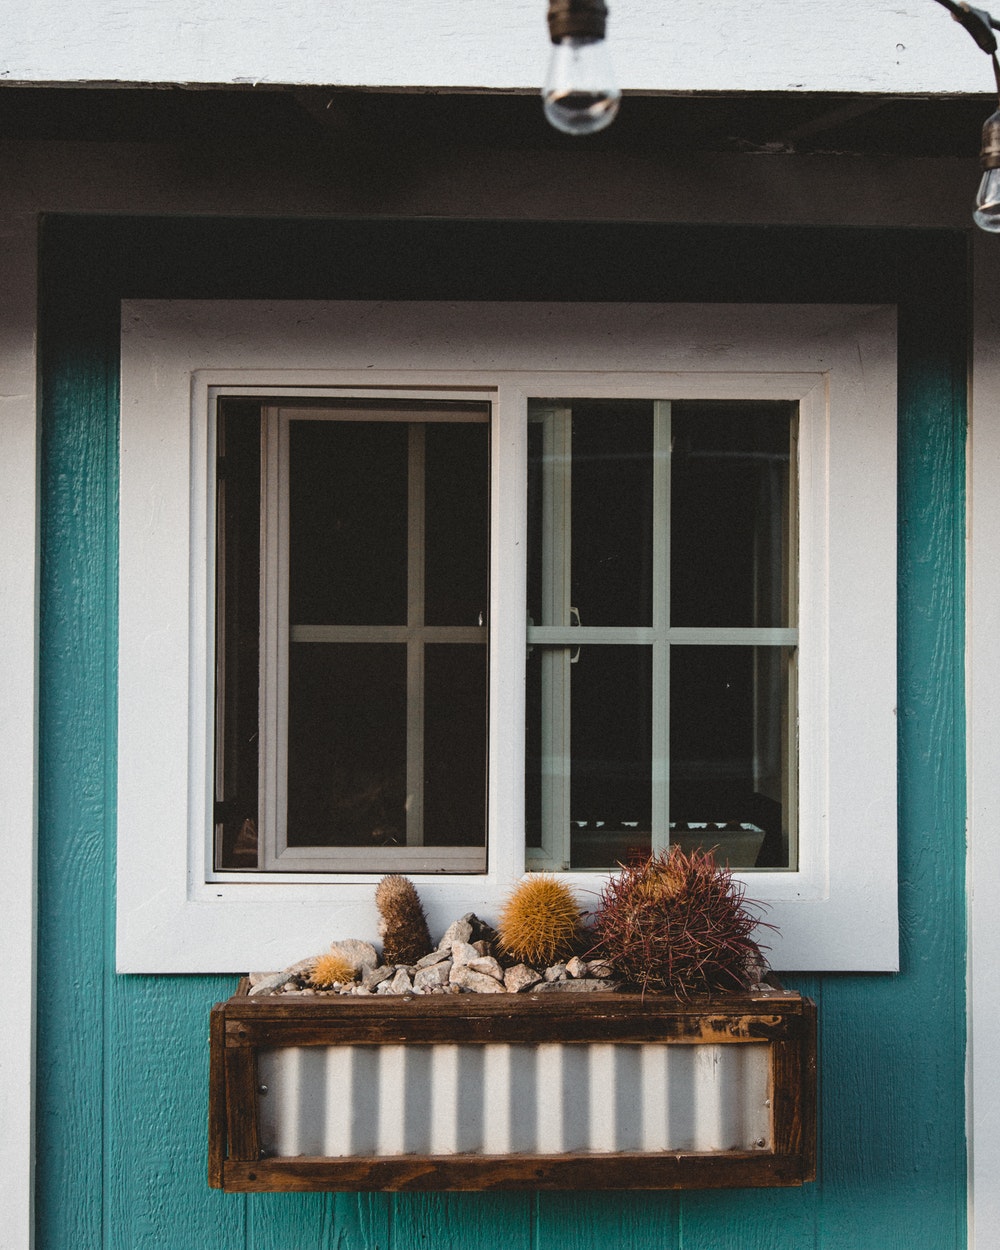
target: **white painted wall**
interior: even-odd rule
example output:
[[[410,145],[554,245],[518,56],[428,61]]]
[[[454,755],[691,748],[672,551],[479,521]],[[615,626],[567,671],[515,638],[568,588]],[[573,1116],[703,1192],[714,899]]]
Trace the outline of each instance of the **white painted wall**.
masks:
[[[547,62],[546,0],[285,0],[279,5],[270,0],[129,0],[8,0],[4,8],[0,82],[99,82],[229,84],[235,83],[530,90],[540,86]],[[610,0],[609,45],[621,86],[641,92],[758,91],[832,91],[889,93],[990,92],[993,78],[986,58],[934,0],[763,0],[755,5],[736,0]]]

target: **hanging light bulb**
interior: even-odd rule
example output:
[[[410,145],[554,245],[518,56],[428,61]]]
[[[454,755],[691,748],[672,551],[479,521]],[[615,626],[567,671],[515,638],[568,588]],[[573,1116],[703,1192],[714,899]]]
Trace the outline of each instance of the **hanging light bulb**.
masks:
[[[992,232],[1000,232],[1000,109],[987,119],[983,127],[981,158],[983,172],[976,197],[973,218],[982,229]]]
[[[546,117],[554,127],[568,134],[588,134],[601,130],[612,122],[618,111],[620,92],[615,84],[604,40],[607,10],[603,0],[550,0],[548,23],[553,46],[545,82],[542,92]]]

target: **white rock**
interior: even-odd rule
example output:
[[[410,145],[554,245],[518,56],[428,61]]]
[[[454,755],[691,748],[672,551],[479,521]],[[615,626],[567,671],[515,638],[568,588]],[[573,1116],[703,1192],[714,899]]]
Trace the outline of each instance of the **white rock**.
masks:
[[[583,960],[574,955],[566,964],[566,972],[568,977],[573,978],[582,978],[587,976],[588,972],[588,966]]]
[[[507,969],[504,973],[504,984],[508,992],[514,993],[521,992],[540,982],[542,978],[535,970],[522,963]]]
[[[566,965],[560,962],[552,965],[544,970],[543,976],[546,982],[553,982],[558,980],[565,979]]]
[[[473,926],[470,920],[463,918],[453,922],[445,932],[439,944],[439,949],[450,951],[453,943],[458,942],[467,943],[471,941]]]
[[[253,973],[249,994],[254,995],[275,992],[301,972],[310,971],[315,963],[315,957],[310,957],[298,961],[280,972],[267,974],[261,973]]]
[[[362,975],[376,968],[379,962],[379,958],[374,946],[369,943],[356,939],[348,939],[331,943],[330,952],[346,961],[357,973]]]
[[[489,975],[471,970],[467,965],[452,967],[450,979],[452,986],[478,993],[506,993],[505,989],[502,983]]]
[[[419,959],[415,966],[418,969],[426,968],[450,959],[450,944],[447,949],[440,947]]]
[[[395,973],[395,967],[391,965],[382,965],[367,972],[363,978],[362,985],[370,991],[374,991],[381,983],[391,980]]]
[[[497,960],[491,956],[481,955],[477,958],[469,960],[467,966],[472,971],[483,973],[501,982],[505,979],[503,970]]]
[[[413,992],[413,983],[408,974],[404,968],[399,968],[397,971],[390,984],[390,993],[399,995]]]
[[[559,980],[548,982],[542,980],[529,991],[533,994],[551,992],[576,992],[613,991],[619,989],[618,983],[612,981],[588,978],[584,979],[575,979]]]
[[[456,967],[462,966],[480,958],[481,958],[480,952],[472,945],[466,942],[454,941],[451,946],[451,955],[453,962]]]
[[[441,987],[448,984],[452,967],[452,962],[447,960],[428,967],[420,968],[416,972],[413,983],[415,990],[419,989],[423,991]]]

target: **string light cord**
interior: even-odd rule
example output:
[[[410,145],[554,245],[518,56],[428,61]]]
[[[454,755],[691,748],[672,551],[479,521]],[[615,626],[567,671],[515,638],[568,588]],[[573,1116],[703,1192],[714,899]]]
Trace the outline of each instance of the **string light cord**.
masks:
[[[967,31],[980,49],[991,56],[998,99],[1000,102],[1000,63],[997,56],[998,44],[994,31],[1000,30],[1000,22],[986,11],[956,0],[935,0],[949,11],[953,19]]]

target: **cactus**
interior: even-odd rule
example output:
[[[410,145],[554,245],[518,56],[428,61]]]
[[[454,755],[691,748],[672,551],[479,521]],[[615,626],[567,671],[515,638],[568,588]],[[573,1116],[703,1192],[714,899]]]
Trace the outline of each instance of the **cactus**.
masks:
[[[762,921],[746,905],[743,886],[733,881],[729,868],[717,865],[711,852],[695,851],[688,855],[676,847],[624,868],[607,880],[594,921],[595,945],[593,953],[604,959],[623,983],[640,990],[667,991],[682,999],[694,993],[741,989],[756,981],[764,958],[751,935]]]
[[[568,886],[554,877],[544,874],[532,874],[521,881],[508,896],[497,926],[501,951],[507,956],[537,968],[545,967],[572,954],[580,936],[581,910],[574,895]]]
[[[326,952],[316,957],[307,979],[311,985],[321,988],[328,988],[337,983],[348,983],[355,980],[357,970],[351,963],[335,952]]]
[[[389,875],[382,878],[375,890],[375,902],[380,914],[379,933],[383,943],[383,959],[386,964],[412,964],[431,951],[432,945],[425,915],[416,890],[411,881],[403,875]]]

